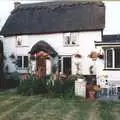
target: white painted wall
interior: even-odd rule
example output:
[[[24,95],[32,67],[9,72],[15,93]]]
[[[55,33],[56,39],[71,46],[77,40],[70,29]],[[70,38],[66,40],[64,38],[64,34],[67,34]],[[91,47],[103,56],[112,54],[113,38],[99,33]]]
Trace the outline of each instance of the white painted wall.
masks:
[[[101,41],[101,31],[92,31],[88,32],[77,32],[76,34],[78,38],[78,46],[72,47],[65,47],[64,44],[64,37],[63,33],[50,34],[34,35],[27,35],[21,36],[22,38],[23,43],[23,47],[17,47],[16,44],[16,36],[9,37],[5,37],[4,40],[4,53],[7,58],[8,58],[5,62],[5,64],[8,64],[10,69],[9,68],[9,72],[12,72],[16,70],[15,65],[12,64],[10,59],[9,58],[10,54],[13,53],[17,56],[18,55],[27,55],[30,50],[31,50],[32,46],[38,42],[38,41],[43,40],[50,44],[57,52],[60,55],[70,55],[70,56],[76,53],[78,53],[82,55],[82,68],[85,74],[89,74],[89,70],[88,65],[89,64],[88,60],[88,56],[90,53],[95,47],[94,41]],[[74,71],[74,64],[72,64],[72,73],[76,73]],[[25,71],[19,71],[22,72],[27,72]]]
[[[51,67],[52,63],[51,65],[51,60],[47,59],[46,62],[46,74],[49,74],[47,75],[51,74],[51,70],[52,66]]]
[[[120,81],[120,71],[107,71],[106,69],[106,73],[108,74],[108,80],[111,81]]]

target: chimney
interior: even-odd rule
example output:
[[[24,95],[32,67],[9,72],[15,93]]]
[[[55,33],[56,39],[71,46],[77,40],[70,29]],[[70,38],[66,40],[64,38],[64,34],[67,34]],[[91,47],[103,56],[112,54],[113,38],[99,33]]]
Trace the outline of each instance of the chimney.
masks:
[[[14,2],[14,8],[16,8],[22,3],[19,2]]]

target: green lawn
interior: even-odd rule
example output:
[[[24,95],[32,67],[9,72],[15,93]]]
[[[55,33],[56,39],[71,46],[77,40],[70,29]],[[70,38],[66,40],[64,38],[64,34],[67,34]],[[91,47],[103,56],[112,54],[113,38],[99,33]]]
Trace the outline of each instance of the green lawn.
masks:
[[[45,96],[22,96],[4,92],[0,92],[0,120],[120,120],[120,102],[106,102],[94,101],[90,101],[79,98],[65,98],[67,99],[59,98],[47,97],[47,95]]]

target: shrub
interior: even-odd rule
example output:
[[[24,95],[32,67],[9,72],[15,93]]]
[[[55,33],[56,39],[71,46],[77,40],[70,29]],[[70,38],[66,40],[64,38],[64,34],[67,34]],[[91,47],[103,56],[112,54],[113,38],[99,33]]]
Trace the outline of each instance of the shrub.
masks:
[[[1,84],[3,85],[1,85],[3,89],[15,88],[19,86],[20,82],[19,72],[18,74],[18,72],[14,72],[10,74],[4,74],[4,82],[3,80]]]
[[[20,77],[18,76],[20,76],[18,72],[14,72],[10,75],[12,76],[10,77],[13,82],[15,87],[19,86],[20,82]]]
[[[18,93],[24,95],[31,95],[38,94],[47,93],[51,94],[52,92],[52,95],[57,96],[61,96],[61,95],[65,97],[65,96],[69,96],[70,97],[74,96],[74,83],[76,79],[76,77],[74,76],[70,76],[67,78],[62,79],[58,80],[55,80],[53,85],[53,81],[51,75],[46,76],[45,78],[40,80],[35,77],[36,76],[30,75],[29,75],[27,80],[22,81],[22,82],[19,86],[17,90]]]
[[[76,79],[76,76],[69,76],[69,77],[64,79],[56,80],[55,81],[53,92],[57,94],[61,94],[65,97],[66,96],[70,96],[70,97],[74,96],[74,83]]]
[[[36,76],[29,75],[27,80],[22,81],[22,82],[17,89],[17,91],[19,94],[26,95],[33,95],[43,93],[47,93],[48,92],[47,88],[46,81],[45,79],[40,80],[35,77]]]

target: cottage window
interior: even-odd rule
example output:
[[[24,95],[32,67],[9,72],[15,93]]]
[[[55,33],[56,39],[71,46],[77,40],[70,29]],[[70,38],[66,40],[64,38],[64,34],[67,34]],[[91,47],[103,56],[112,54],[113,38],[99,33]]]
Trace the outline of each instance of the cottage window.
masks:
[[[22,44],[22,37],[21,36],[17,36],[16,38],[16,42],[17,46],[21,46]]]
[[[114,49],[115,53],[115,68],[120,68],[120,48],[116,48]]]
[[[71,57],[63,57],[63,74],[70,75],[71,73]]]
[[[23,61],[24,59],[24,64],[23,64],[25,69],[26,68],[28,67],[28,56],[24,56],[24,57]]]
[[[26,69],[28,66],[28,56],[17,56],[17,68],[20,69]]]
[[[28,47],[29,45],[28,40],[29,40],[27,35],[23,35],[21,36],[16,36],[16,46],[19,47]]]
[[[76,46],[77,44],[78,37],[78,33],[64,33],[64,46]]]
[[[58,66],[59,72],[61,72],[61,57],[59,57]]]
[[[17,56],[17,66],[18,68],[22,68],[22,56]]]
[[[105,68],[110,69],[115,69],[120,68],[120,48],[115,48],[117,47],[113,48],[106,48],[105,51],[105,59],[106,57],[105,62]]]

